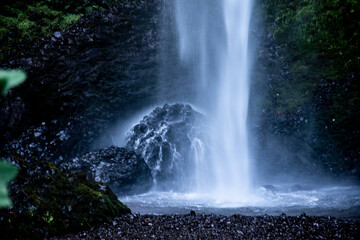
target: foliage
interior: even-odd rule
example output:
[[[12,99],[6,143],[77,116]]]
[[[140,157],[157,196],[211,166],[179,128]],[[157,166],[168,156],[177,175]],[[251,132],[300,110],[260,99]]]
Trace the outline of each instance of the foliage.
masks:
[[[12,204],[12,203],[8,196],[7,184],[12,180],[14,179],[16,175],[18,170],[15,167],[8,163],[0,159],[0,208],[6,207],[10,207]]]
[[[26,75],[23,71],[19,70],[0,70],[0,92],[3,96],[4,95],[12,88],[20,84],[25,81],[26,77]]]
[[[3,51],[14,51],[13,47],[22,41],[29,40],[34,42],[41,37],[46,37],[56,31],[68,28],[78,21],[81,17],[90,12],[104,9],[113,6],[122,0],[67,0],[31,0],[27,1],[23,0],[2,0],[2,5],[0,9],[0,59],[4,57]]]
[[[12,205],[11,201],[8,196],[7,185],[12,179],[14,179],[17,173],[17,169],[10,164],[5,162],[0,158],[0,208],[5,207],[9,207]],[[19,70],[0,70],[0,94],[4,95],[12,88],[22,83],[26,79],[26,75],[23,71]]]

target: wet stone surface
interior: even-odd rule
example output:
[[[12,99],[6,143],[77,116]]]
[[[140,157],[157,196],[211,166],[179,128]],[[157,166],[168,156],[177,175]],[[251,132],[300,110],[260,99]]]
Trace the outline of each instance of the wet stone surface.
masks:
[[[186,215],[141,215],[137,213],[127,215],[115,219],[99,227],[73,235],[68,235],[58,238],[52,239],[359,239],[360,235],[360,222],[338,219],[331,217],[314,217],[303,214],[299,216],[287,216],[283,214],[279,216],[259,216],[253,217],[249,216],[235,215],[229,217],[218,215],[198,215],[193,211]]]
[[[62,164],[62,166],[69,169],[74,172],[84,171],[91,180],[108,184],[113,191],[119,196],[146,192],[153,186],[153,180],[150,169],[141,156],[132,151],[114,146],[111,147],[88,153],[81,157],[77,157],[68,162]]]
[[[98,132],[102,132],[107,129],[109,125],[120,118],[125,119],[133,113],[133,109],[139,109],[152,100],[156,91],[156,80],[158,61],[157,55],[158,43],[158,34],[156,30],[156,23],[159,17],[158,10],[160,0],[150,0],[148,1],[126,1],[115,8],[104,11],[97,11],[85,16],[74,25],[68,29],[56,32],[47,38],[40,39],[36,45],[33,41],[14,47],[14,53],[5,56],[4,60],[0,60],[0,68],[23,69],[27,74],[27,79],[24,84],[11,90],[7,96],[0,98],[0,145],[5,144],[17,138],[30,127],[54,120],[61,121],[70,117],[84,117],[99,124]]]
[[[0,146],[0,154],[2,157],[12,159],[11,155],[15,153],[21,155],[22,157],[30,162],[34,159],[38,159],[45,158],[50,161],[57,163],[67,162],[68,161],[76,156],[80,156],[91,150],[92,146],[99,138],[103,145],[107,143],[102,139],[101,140],[97,129],[100,128],[100,123],[84,117],[72,117],[61,121],[55,120],[44,122],[28,129],[20,135],[20,137]],[[98,147],[102,147],[100,143]]]
[[[155,108],[150,114],[146,116],[128,132],[127,139],[128,141],[126,147],[142,155],[151,170],[154,177],[157,183],[157,187],[162,190],[186,189],[193,183],[192,172],[195,168],[193,160],[194,151],[192,150],[195,143],[204,139],[203,128],[203,124],[205,120],[205,116],[193,109],[189,104],[166,104],[162,107]]]

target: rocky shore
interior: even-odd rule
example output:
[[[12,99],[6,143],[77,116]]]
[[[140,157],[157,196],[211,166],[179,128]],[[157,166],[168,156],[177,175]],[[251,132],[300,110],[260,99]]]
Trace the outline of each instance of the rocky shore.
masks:
[[[304,214],[297,216],[287,216],[284,214],[277,216],[249,216],[237,215],[229,216],[197,214],[192,211],[187,215],[141,215],[137,213],[129,214],[125,215],[91,230],[59,237],[52,238],[53,240],[66,239],[359,239],[360,235],[360,222],[351,220],[338,219],[331,217],[318,217],[308,216]]]

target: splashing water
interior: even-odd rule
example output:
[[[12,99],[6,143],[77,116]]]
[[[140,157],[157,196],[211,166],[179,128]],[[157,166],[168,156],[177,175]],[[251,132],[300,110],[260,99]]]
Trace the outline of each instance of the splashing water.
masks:
[[[224,201],[218,199],[211,194],[189,193],[163,192],[153,192],[132,196],[124,197],[119,199],[134,211],[138,211],[144,214],[175,214],[173,213],[187,214],[190,210],[194,210],[198,213],[215,213],[225,215],[239,214],[250,215],[261,215],[266,214],[277,215],[284,212],[288,215],[297,215],[304,213],[311,215],[327,215],[345,218],[359,219],[360,205],[359,186],[341,186],[335,187],[331,186],[323,187],[318,187],[309,190],[292,192],[285,189],[283,185],[277,186],[274,187],[279,187],[278,191],[269,191],[262,187],[255,190],[259,198],[254,200],[253,199],[247,202],[241,202],[228,200]]]
[[[217,170],[215,175],[217,184],[215,189],[223,196],[239,199],[246,198],[249,193],[251,184],[250,159],[248,147],[247,124],[248,101],[249,97],[248,70],[248,34],[250,14],[250,1],[225,0],[224,4],[227,39],[227,51],[223,63],[222,70],[219,81],[221,82],[214,122],[212,126],[212,140],[215,146],[215,151],[212,155],[212,164]]]
[[[305,212],[314,215],[329,215],[354,218],[360,216],[360,203],[359,186],[345,184],[335,187],[331,184],[322,186],[320,182],[315,180],[310,186],[294,184],[298,181],[306,183],[305,179],[294,179],[294,183],[282,181],[280,184],[257,186],[253,183],[254,176],[252,166],[252,158],[249,146],[247,126],[249,94],[249,26],[253,0],[170,0],[164,2],[166,14],[163,29],[165,33],[162,71],[159,79],[160,97],[159,102],[173,103],[178,101],[190,103],[195,112],[200,112],[208,122],[199,119],[194,122],[180,121],[185,115],[175,115],[180,118],[164,118],[174,106],[167,106],[155,111],[162,113],[153,115],[155,122],[148,116],[144,117],[143,123],[150,119],[152,123],[175,125],[177,130],[165,131],[148,137],[152,139],[144,138],[144,149],[153,147],[148,143],[158,135],[157,143],[175,144],[172,149],[182,149],[182,151],[172,151],[172,154],[179,154],[188,160],[186,171],[182,164],[178,180],[172,176],[173,182],[165,182],[166,188],[156,187],[154,191],[142,194],[124,197],[120,199],[133,210],[143,213],[161,214],[172,213],[188,213],[189,208],[206,213],[234,214],[239,213],[253,215],[286,213],[291,215]],[[181,159],[168,153],[168,159]],[[145,161],[149,164],[150,158],[143,154]],[[179,128],[179,121],[183,123],[183,127]],[[197,127],[199,131],[188,131]],[[179,188],[183,181],[185,188]],[[166,158],[162,155],[157,160]],[[171,167],[174,161],[169,161]]]

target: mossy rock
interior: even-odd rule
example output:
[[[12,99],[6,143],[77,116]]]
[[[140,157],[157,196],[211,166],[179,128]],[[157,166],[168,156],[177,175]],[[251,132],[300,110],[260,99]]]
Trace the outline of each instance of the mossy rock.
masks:
[[[10,184],[10,196],[13,202],[13,208],[0,211],[0,231],[5,235],[5,239],[19,238],[22,239],[38,239],[51,236],[81,231],[110,220],[115,217],[128,213],[130,213],[130,209],[121,203],[109,187],[102,183],[98,183],[87,181],[85,173],[80,172],[75,174],[67,170],[63,170],[59,168],[53,163],[43,159],[35,161],[29,162],[17,156],[13,156],[12,159],[18,167],[20,171],[14,182]]]

